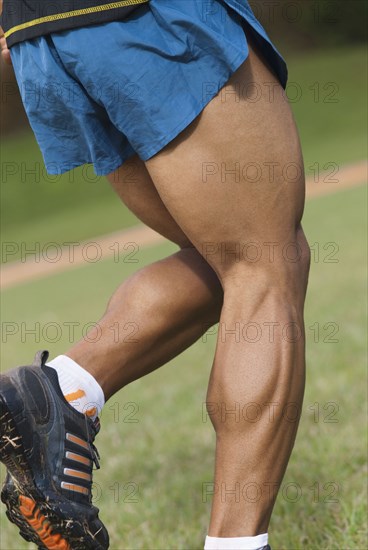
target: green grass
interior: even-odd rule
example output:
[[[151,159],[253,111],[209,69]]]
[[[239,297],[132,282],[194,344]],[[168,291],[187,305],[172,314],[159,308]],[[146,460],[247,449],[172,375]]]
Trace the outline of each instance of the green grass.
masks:
[[[137,219],[118,199],[105,177],[95,177],[90,166],[81,167],[61,176],[48,176],[45,172],[41,155],[36,142],[31,134],[26,133],[16,137],[16,141],[10,140],[1,146],[2,165],[1,202],[1,225],[3,242],[24,243],[24,247],[31,249],[39,242],[41,247],[46,243],[55,242],[59,245],[69,241],[81,241],[92,237],[128,227],[137,223]],[[15,260],[21,257],[20,251],[11,258]],[[17,170],[16,174],[10,175],[9,170]],[[36,171],[31,174],[31,167]],[[25,167],[30,170],[28,174]]]
[[[366,548],[366,494],[364,488],[364,467],[366,459],[366,440],[363,430],[365,419],[365,362],[366,350],[365,301],[365,210],[366,190],[361,187],[307,202],[304,226],[314,251],[306,310],[308,379],[302,418],[295,449],[278,498],[269,531],[273,550],[362,550]],[[97,504],[110,531],[112,550],[133,549],[202,549],[211,504],[202,500],[202,484],[213,479],[214,434],[209,422],[202,422],[202,411],[215,343],[213,335],[206,343],[201,340],[166,366],[122,390],[108,402],[102,414],[102,429],[97,441],[102,457],[102,469],[95,474]],[[3,330],[6,322],[25,323],[29,329],[38,322],[42,325],[75,321],[80,327],[99,318],[111,293],[121,280],[136,269],[175,250],[174,245],[166,244],[141,251],[139,264],[117,264],[109,260],[37,281],[4,292],[2,302]],[[62,352],[69,344],[67,330],[62,330],[61,338],[56,344],[19,333],[8,337],[1,350],[1,365],[5,368],[28,362],[36,350],[45,346],[54,355]],[[32,547],[17,538],[16,529],[1,516],[1,549],[21,550]],[[338,330],[335,343],[329,342],[327,322],[334,323]],[[322,248],[331,241],[340,248],[333,258]],[[317,325],[320,329],[318,341],[314,342]]]
[[[3,241],[21,243],[31,248],[38,242],[41,246],[50,241],[60,244],[69,241],[79,241],[124,228],[136,223],[136,218],[118,201],[104,177],[96,178],[91,167],[85,166],[60,177],[48,176],[45,172],[41,155],[33,135],[27,132],[8,139],[1,145],[2,166],[1,211]],[[357,46],[350,48],[316,51],[293,57],[292,52],[283,52],[288,61],[289,69],[289,98],[294,99],[296,92],[301,97],[292,104],[300,131],[304,152],[307,172],[332,168],[326,163],[334,163],[338,165],[363,159],[366,155],[365,121],[366,117],[364,68],[366,56],[364,47]],[[16,259],[20,257],[19,251],[11,257]],[[338,90],[334,96],[328,96],[334,89]]]
[[[321,52],[311,52],[294,58],[291,56],[289,62],[289,86],[287,93],[292,102],[293,109],[300,133],[305,160],[306,171],[311,173],[310,167],[317,163],[322,167],[329,162],[335,162],[338,166],[366,158],[367,148],[366,125],[367,111],[366,98],[367,82],[365,67],[367,58],[365,47],[360,47],[325,50]]]

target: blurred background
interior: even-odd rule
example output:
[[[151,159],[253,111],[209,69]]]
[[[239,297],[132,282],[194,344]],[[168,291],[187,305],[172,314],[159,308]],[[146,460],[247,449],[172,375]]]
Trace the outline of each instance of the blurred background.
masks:
[[[289,64],[288,95],[300,132],[309,187],[303,224],[312,249],[312,263],[306,313],[308,375],[303,414],[296,446],[276,504],[270,529],[272,549],[307,549],[362,550],[367,548],[366,439],[366,259],[367,212],[366,207],[367,107],[367,2],[363,0],[251,0],[253,10]],[[165,242],[147,245],[117,232],[140,224],[117,199],[104,178],[97,177],[88,165],[61,176],[47,176],[36,141],[24,113],[12,69],[1,64],[1,222],[3,271],[1,368],[5,370],[20,363],[27,364],[39,348],[49,348],[51,356],[61,353],[85,333],[86,327],[102,315],[107,300],[120,281],[135,270],[174,251],[176,247]],[[96,474],[95,502],[109,526],[113,549],[202,549],[211,503],[203,489],[212,480],[214,435],[203,408],[206,387],[216,340],[216,330],[212,330],[190,349],[158,371],[119,392],[104,409],[98,445],[105,467]],[[118,253],[106,258],[87,258],[56,273],[18,281],[8,267],[24,269],[25,262],[55,264],[58,252],[65,243],[98,242],[99,237],[113,232],[108,244]],[[1,515],[0,549],[23,549],[31,547],[16,537],[16,531]]]
[[[288,62],[289,70],[289,85],[287,93],[291,101],[300,130],[304,150],[306,169],[309,173],[321,170],[326,162],[347,163],[365,158],[365,115],[364,88],[366,76],[366,39],[367,3],[363,0],[298,0],[293,2],[289,0],[253,0],[250,5]],[[121,215],[121,208],[103,179],[95,177],[92,168],[80,169],[58,178],[49,176],[45,173],[41,156],[25,115],[12,68],[1,65],[1,119],[2,157],[7,163],[3,164],[2,217],[3,228],[9,238],[27,234],[22,228],[29,222],[38,226],[42,219],[48,221],[47,238],[68,239],[68,230],[77,239],[88,238],[98,232],[104,233],[134,222],[130,215]],[[78,209],[81,219],[72,218],[66,229],[63,223],[64,213]],[[98,229],[94,226],[98,210]],[[42,238],[42,229],[36,236]]]

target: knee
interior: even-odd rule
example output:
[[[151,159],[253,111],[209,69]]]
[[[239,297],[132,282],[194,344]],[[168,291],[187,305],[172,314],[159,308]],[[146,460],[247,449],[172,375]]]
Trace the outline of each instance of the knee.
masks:
[[[277,291],[286,286],[290,291],[294,290],[299,294],[306,291],[310,266],[310,249],[302,227],[298,226],[291,238],[270,241],[252,240],[241,242],[228,242],[216,243],[216,247],[211,243],[212,249],[203,255],[213,267],[216,272],[225,292],[232,288],[250,287],[253,292],[266,286]]]

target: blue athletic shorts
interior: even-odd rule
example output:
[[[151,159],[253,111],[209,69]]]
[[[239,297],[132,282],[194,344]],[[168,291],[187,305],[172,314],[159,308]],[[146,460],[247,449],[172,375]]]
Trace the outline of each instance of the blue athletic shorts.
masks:
[[[287,68],[285,62],[252,12],[247,0],[152,0],[138,8],[124,20],[85,27],[54,33],[17,44],[11,48],[11,57],[25,109],[39,145],[49,174],[60,174],[83,164],[92,163],[97,176],[111,173],[135,153],[144,161],[153,156],[183,130],[202,110],[226,83],[234,71],[244,62],[248,55],[246,33],[251,32],[284,89],[287,79]]]

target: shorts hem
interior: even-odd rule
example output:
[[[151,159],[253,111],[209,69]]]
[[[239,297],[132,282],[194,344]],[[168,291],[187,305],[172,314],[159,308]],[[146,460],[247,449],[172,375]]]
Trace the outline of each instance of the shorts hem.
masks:
[[[49,170],[48,165],[59,166],[52,162],[45,164],[47,173],[51,175],[60,175],[78,167],[88,164],[92,165],[96,176],[105,176],[114,171],[135,154],[138,154],[139,158],[144,161],[148,160],[156,154],[168,144],[184,130],[203,110],[206,106],[219,92],[226,84],[232,75],[241,65],[248,58],[249,50],[245,53],[241,53],[234,58],[230,63],[230,67],[219,79],[215,91],[207,96],[205,100],[200,103],[197,108],[191,111],[170,133],[163,136],[154,145],[147,149],[142,150],[137,148],[133,153],[125,157],[119,157],[116,161],[104,166],[96,167],[95,163],[83,161],[77,163],[65,164],[60,168]]]

